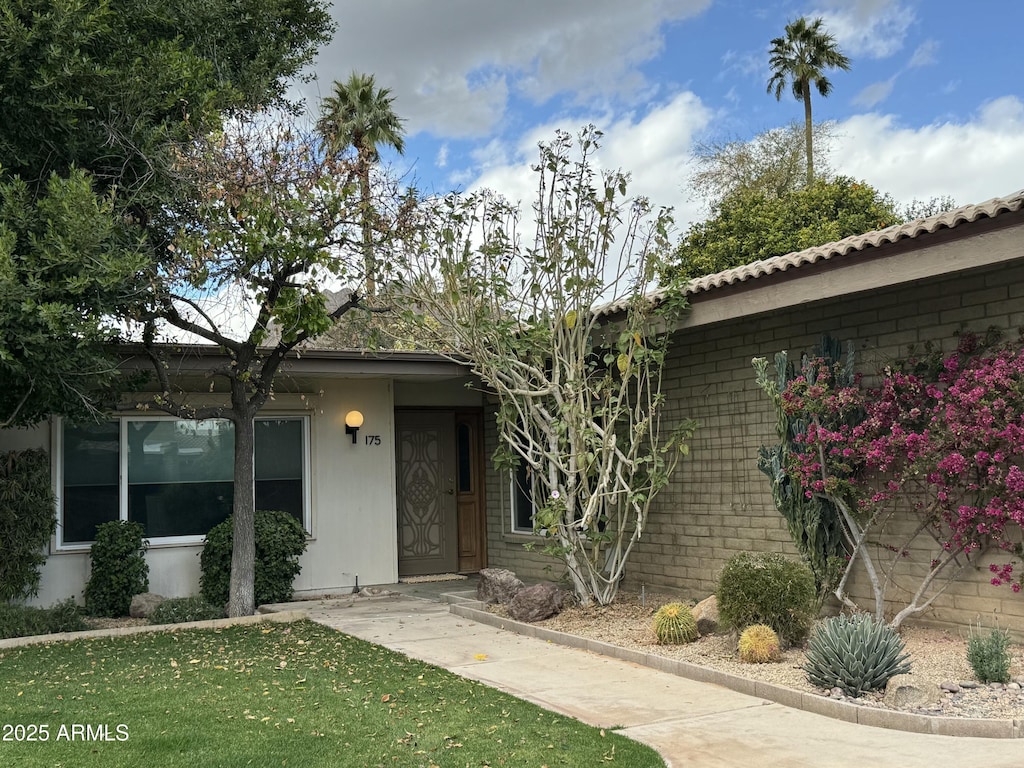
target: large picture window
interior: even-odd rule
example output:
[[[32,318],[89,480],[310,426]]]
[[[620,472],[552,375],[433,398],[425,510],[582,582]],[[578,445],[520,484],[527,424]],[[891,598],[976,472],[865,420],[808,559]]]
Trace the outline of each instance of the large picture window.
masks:
[[[149,540],[197,541],[231,513],[233,498],[234,428],[227,420],[190,421],[167,418],[128,417],[120,420],[82,426],[67,424],[62,425],[59,540],[62,545],[88,544],[94,539],[96,526],[109,520],[126,519],[141,522]],[[308,465],[308,419],[303,416],[278,416],[255,420],[255,492],[257,509],[278,509],[293,515],[309,532]]]

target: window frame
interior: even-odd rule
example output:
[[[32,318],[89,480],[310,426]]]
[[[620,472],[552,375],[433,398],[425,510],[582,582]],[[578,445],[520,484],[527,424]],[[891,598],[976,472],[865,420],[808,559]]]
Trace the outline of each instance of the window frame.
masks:
[[[520,463],[516,468],[509,470],[510,510],[510,532],[519,535],[536,535],[534,524],[536,509],[534,498],[535,483],[531,482],[531,487],[527,495],[525,488],[520,494],[519,481],[520,468],[526,465],[521,458]],[[526,494],[529,498],[529,518],[532,524],[527,528],[519,525],[519,499]]]
[[[53,538],[53,552],[88,552],[94,542],[65,542],[63,537],[64,525],[64,418],[55,418],[52,423],[51,445],[53,487],[55,488],[57,525]],[[257,415],[253,421],[299,421],[302,426],[301,448],[302,452],[302,525],[307,537],[313,537],[312,500],[312,466],[311,462],[312,422],[309,412],[297,411],[273,411]],[[118,516],[114,519],[128,521],[129,476],[128,467],[127,432],[131,421],[191,421],[164,414],[126,414],[111,416],[108,420],[117,422],[119,438],[118,455]],[[146,537],[151,547],[195,546],[205,542],[205,533],[178,536]]]

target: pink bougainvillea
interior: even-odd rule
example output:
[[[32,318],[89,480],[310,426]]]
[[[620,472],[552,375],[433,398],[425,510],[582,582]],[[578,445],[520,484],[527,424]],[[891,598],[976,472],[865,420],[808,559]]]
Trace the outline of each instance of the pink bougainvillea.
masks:
[[[932,376],[911,364],[883,371],[876,389],[832,388],[835,377],[823,360],[806,360],[802,375],[792,380],[781,395],[785,414],[807,425],[797,439],[798,451],[787,469],[809,496],[818,493],[841,497],[867,520],[882,506],[896,503],[915,512],[942,552],[932,563],[933,570],[948,556],[969,554],[995,547],[1020,555],[1020,526],[1024,519],[1024,350],[1007,345],[992,351],[979,350],[973,337],[964,336],[957,350],[931,369]],[[1010,563],[992,567],[991,583],[1020,591],[1022,582]]]

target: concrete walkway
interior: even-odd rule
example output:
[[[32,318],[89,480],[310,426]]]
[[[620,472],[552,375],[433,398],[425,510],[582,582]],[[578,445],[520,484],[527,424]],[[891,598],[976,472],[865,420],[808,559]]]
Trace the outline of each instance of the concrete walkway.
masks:
[[[447,669],[592,725],[612,729],[656,748],[670,766],[693,768],[747,767],[822,768],[854,766],[876,768],[929,768],[950,763],[960,768],[1019,768],[1024,765],[1024,741],[921,734],[860,725],[806,712],[708,683],[698,682],[642,665],[510,632],[453,614],[446,603],[436,602],[441,586],[415,588],[405,587],[406,594],[368,599],[343,598],[266,607],[280,610],[302,607],[312,619],[338,630]]]

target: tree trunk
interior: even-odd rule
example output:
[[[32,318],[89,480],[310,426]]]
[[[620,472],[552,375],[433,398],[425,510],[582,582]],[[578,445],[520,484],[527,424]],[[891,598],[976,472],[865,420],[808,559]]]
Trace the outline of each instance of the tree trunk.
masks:
[[[255,575],[255,511],[254,468],[254,421],[247,407],[240,407],[235,410],[234,435],[233,541],[228,615],[232,617],[253,615],[255,609],[254,579]]]
[[[358,158],[358,175],[360,191],[360,214],[362,233],[362,244],[364,260],[365,284],[365,295],[372,298],[375,294],[376,280],[376,265],[373,250],[372,225],[372,205],[370,179],[370,160],[361,149]]]
[[[803,85],[803,95],[805,118],[805,145],[807,168],[807,177],[806,182],[808,186],[812,185],[814,178],[812,137],[813,132],[811,98],[810,83],[808,82]]]

